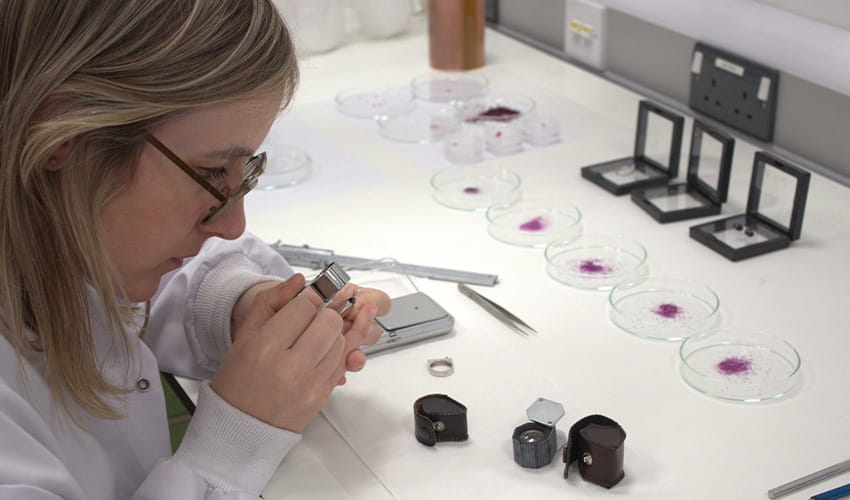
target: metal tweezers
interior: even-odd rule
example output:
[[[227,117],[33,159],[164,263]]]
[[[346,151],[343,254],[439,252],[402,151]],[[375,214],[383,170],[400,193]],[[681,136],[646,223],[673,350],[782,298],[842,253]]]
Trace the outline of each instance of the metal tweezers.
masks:
[[[522,320],[501,306],[476,292],[466,285],[462,283],[457,283],[458,290],[495,317],[512,329],[521,334],[526,336],[532,333],[538,333],[534,329]]]

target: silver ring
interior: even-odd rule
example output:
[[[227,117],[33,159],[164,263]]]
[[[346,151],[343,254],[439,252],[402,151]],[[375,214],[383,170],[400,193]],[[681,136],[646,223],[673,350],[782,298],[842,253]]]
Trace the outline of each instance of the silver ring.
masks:
[[[432,359],[428,360],[427,366],[430,374],[436,377],[446,377],[451,375],[454,371],[453,361],[449,356],[444,358]]]

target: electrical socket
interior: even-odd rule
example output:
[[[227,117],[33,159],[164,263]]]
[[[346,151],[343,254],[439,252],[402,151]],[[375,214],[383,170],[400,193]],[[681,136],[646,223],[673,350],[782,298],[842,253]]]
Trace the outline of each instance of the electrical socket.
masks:
[[[694,48],[691,64],[691,80],[689,106],[696,111],[763,141],[771,142],[773,138],[779,79],[778,71],[698,41]]]
[[[564,51],[569,56],[580,62],[602,71],[605,67],[606,29],[606,7],[590,0],[566,0],[566,11],[565,42]]]

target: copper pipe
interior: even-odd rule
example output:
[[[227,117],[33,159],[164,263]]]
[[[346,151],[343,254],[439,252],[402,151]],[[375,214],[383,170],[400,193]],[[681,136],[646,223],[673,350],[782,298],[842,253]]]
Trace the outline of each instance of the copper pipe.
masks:
[[[484,66],[484,19],[485,9],[484,0],[428,0],[429,44],[430,64],[432,68],[440,70],[467,70]]]

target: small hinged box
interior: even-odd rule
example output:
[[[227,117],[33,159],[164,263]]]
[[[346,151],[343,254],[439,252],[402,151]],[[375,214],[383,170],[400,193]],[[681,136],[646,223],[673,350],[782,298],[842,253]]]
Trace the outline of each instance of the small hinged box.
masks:
[[[663,223],[719,214],[721,210],[721,206],[727,199],[735,140],[730,136],[694,119],[693,125],[686,182],[655,187],[635,189],[631,193],[632,200],[656,220]]]
[[[637,124],[633,156],[587,166],[581,169],[581,176],[616,195],[622,195],[635,189],[666,184],[678,175],[684,120],[682,116],[649,101],[642,100],[639,105]]]
[[[804,212],[810,179],[809,173],[765,152],[756,152],[749,190],[746,213],[691,227],[689,235],[732,261],[737,261],[790,246],[792,241],[800,238]]]

